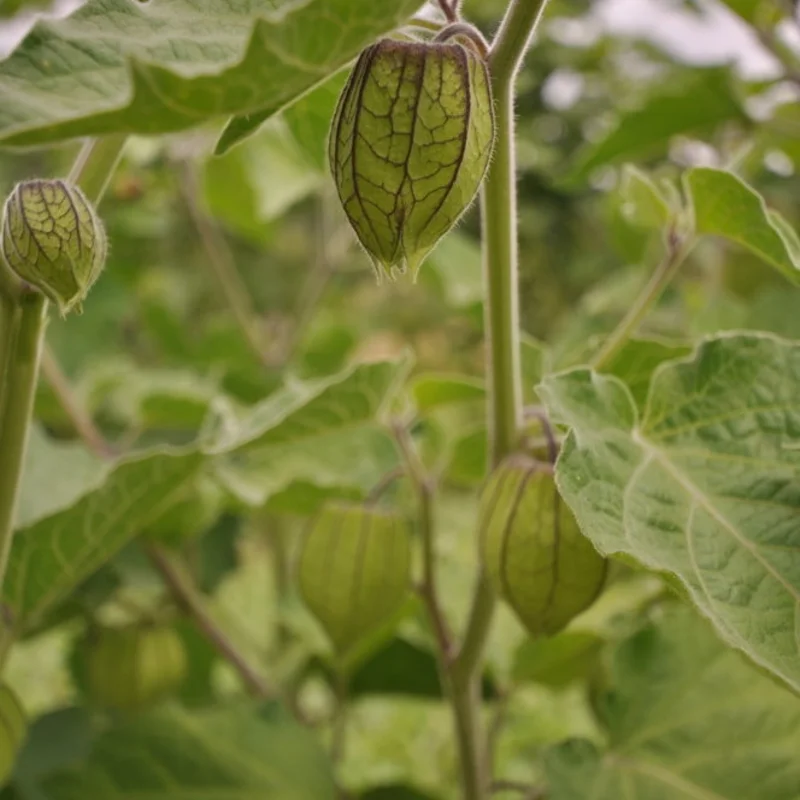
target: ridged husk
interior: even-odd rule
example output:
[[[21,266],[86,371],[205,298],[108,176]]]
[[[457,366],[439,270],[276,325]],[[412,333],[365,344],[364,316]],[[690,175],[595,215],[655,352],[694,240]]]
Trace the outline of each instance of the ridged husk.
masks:
[[[555,634],[594,602],[603,587],[606,573],[606,562],[582,533],[574,516],[559,495],[550,466],[516,455],[502,463],[489,478],[482,494],[480,509],[480,552],[487,572],[498,594],[508,603],[531,634],[535,636]]]
[[[340,201],[360,241],[372,259],[379,277],[410,268],[414,275],[431,249],[453,227],[475,197],[488,167],[496,134],[490,81],[486,62],[466,41],[414,42],[383,39],[363,51],[339,99],[330,134],[329,159]]]
[[[74,308],[79,309],[89,290],[101,273],[105,262],[107,245],[104,229],[90,202],[79,188],[60,180],[33,180],[19,183],[8,197],[4,207],[0,251],[11,270],[22,280],[39,290],[57,304],[62,316]]]
[[[126,711],[133,711],[147,707],[177,690],[185,676],[187,664],[184,645],[179,635],[170,626],[143,624],[135,624],[130,626],[102,628],[91,633],[85,650],[85,670],[87,689],[93,702],[103,707]]]
[[[332,503],[325,506],[307,530],[299,560],[298,577],[300,592],[306,604],[325,630],[338,653],[344,654],[387,621],[400,609],[409,592],[411,554],[409,530],[405,521],[395,514],[363,506]]]

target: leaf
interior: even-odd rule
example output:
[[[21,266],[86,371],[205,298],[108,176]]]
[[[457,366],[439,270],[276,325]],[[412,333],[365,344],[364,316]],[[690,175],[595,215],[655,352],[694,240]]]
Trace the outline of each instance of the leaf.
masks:
[[[403,23],[420,4],[418,0],[378,3],[368,0],[255,0],[249,3],[235,3],[230,0],[205,0],[200,15],[197,4],[186,0],[133,3],[128,0],[92,0],[66,19],[38,23],[13,54],[0,65],[0,144],[28,146],[83,136],[123,132],[150,135],[185,129],[221,116],[257,112],[276,113],[352,60],[364,46]]]
[[[328,381],[305,384],[273,395],[242,418],[230,424],[231,428],[213,448],[219,459],[218,470],[221,478],[231,490],[245,502],[260,506],[274,493],[283,489],[295,480],[305,480],[322,487],[369,488],[398,463],[392,439],[378,423],[378,416],[404,379],[410,366],[407,360],[362,364]]]
[[[557,466],[557,482],[564,497],[577,516],[582,529],[602,553],[624,553],[651,568],[677,574],[693,600],[731,645],[739,648],[794,687],[800,688],[800,629],[797,624],[800,601],[800,545],[797,522],[800,499],[800,345],[764,335],[742,334],[705,341],[690,360],[665,364],[655,372],[641,420],[629,391],[620,380],[579,369],[545,379],[539,388],[554,421],[571,426]]]
[[[620,190],[622,201],[622,214],[631,224],[644,228],[663,228],[670,220],[672,215],[668,202],[648,175],[632,165],[627,164],[623,167]]]
[[[448,305],[454,308],[461,308],[473,305],[483,299],[483,282],[480,243],[463,234],[456,232],[445,237],[431,253],[427,262],[440,282],[443,294]]]
[[[597,660],[598,655],[604,644],[604,639],[597,635],[586,631],[572,631],[568,630],[548,638],[525,640],[516,652],[512,673],[514,680],[520,682],[534,682],[556,687],[562,687],[585,677]]]
[[[194,713],[173,708],[133,718],[101,735],[88,762],[81,768],[74,768],[55,775],[44,784],[52,800],[86,800],[92,798],[175,800],[253,800],[257,797],[285,800],[333,800],[335,792],[329,763],[313,735],[280,713],[268,710],[256,713],[244,707],[229,707]]]
[[[800,783],[800,763],[796,757],[800,743],[800,701],[746,663],[739,655],[726,649],[709,631],[707,626],[686,609],[678,608],[669,612],[661,625],[648,627],[622,644],[613,659],[611,680],[613,691],[601,706],[608,737],[608,751],[599,752],[587,742],[573,742],[558,746],[547,754],[548,796],[554,800],[716,800],[797,800]]]
[[[602,371],[618,377],[626,383],[639,408],[643,408],[646,402],[651,377],[656,368],[665,361],[677,359],[691,354],[691,346],[652,339],[629,339]]]
[[[455,442],[446,473],[448,480],[460,485],[475,486],[480,484],[486,476],[488,468],[487,432],[485,426],[480,427],[465,434]]]
[[[404,784],[391,784],[370,789],[364,792],[359,795],[359,800],[436,800],[433,796],[427,793],[423,793],[408,785]]]
[[[49,439],[39,427],[33,427],[25,461],[19,501],[15,521],[16,528],[28,525],[74,503],[79,497],[101,482],[108,470],[108,466],[92,454],[80,443],[63,443]]]
[[[746,183],[730,172],[702,167],[698,167],[688,171],[685,176],[686,191],[691,198],[694,209],[696,232],[720,236],[743,246],[777,269],[782,275],[796,285],[800,285],[800,241],[788,222],[776,212],[767,208],[764,199]]]
[[[62,599],[79,583],[111,557],[151,521],[177,501],[199,469],[203,458],[198,454],[158,451],[117,464],[104,483],[81,497],[75,504],[15,531],[2,597],[12,613],[16,626],[21,629],[33,626],[47,609]]]
[[[412,383],[411,390],[414,399],[419,410],[423,412],[445,405],[485,399],[486,392],[482,381],[467,375],[451,374],[423,374],[415,378]]]
[[[205,163],[204,188],[209,211],[233,230],[241,229],[239,199],[231,204],[228,190],[230,173],[239,176],[244,183],[237,186],[236,193],[242,193],[245,203],[253,205],[244,216],[248,226],[259,223],[263,226],[283,214],[292,206],[318,189],[324,178],[293,139],[285,125],[281,120],[272,120],[257,136],[253,136],[233,151],[220,158],[211,158]]]
[[[672,137],[678,134],[700,134],[715,127],[720,123],[730,119],[747,120],[746,115],[732,91],[729,70],[725,68],[693,69],[683,80],[676,79],[660,83],[664,88],[644,101],[640,107],[621,110],[616,125],[602,138],[585,146],[579,153],[567,177],[569,182],[581,182],[597,167],[624,159],[638,158],[663,151]]]

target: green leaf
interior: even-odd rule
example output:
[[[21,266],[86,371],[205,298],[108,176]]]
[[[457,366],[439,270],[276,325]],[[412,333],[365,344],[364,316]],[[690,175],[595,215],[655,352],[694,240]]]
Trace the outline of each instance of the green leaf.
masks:
[[[664,227],[671,219],[672,214],[667,200],[656,185],[648,175],[632,165],[627,164],[623,167],[620,190],[622,205],[621,210],[624,217],[632,224],[638,227],[659,229]]]
[[[595,663],[605,640],[598,635],[585,631],[572,631],[568,630],[548,638],[525,640],[516,652],[512,672],[514,680],[520,682],[534,682],[556,687],[562,687],[585,677]]]
[[[602,553],[626,553],[649,567],[677,575],[698,607],[713,622],[723,637],[794,687],[800,689],[800,631],[796,623],[800,592],[800,550],[796,536],[800,494],[800,345],[764,335],[742,334],[705,341],[691,360],[665,364],[655,372],[641,419],[629,391],[620,380],[580,369],[547,378],[539,388],[554,421],[571,426],[557,466],[557,484],[584,531]]]
[[[87,800],[93,798],[168,800],[253,800],[257,797],[285,800],[334,800],[335,791],[329,763],[313,735],[280,713],[268,710],[257,714],[245,707],[230,707],[195,713],[173,708],[133,718],[101,735],[88,762],[81,768],[74,768],[55,775],[44,784],[52,800]]]
[[[416,377],[412,382],[411,391],[419,411],[424,412],[445,405],[454,404],[478,400],[484,400],[486,393],[483,381],[466,375],[450,374],[424,374]]]
[[[412,787],[405,784],[391,784],[370,789],[364,792],[359,795],[359,800],[436,800],[433,795],[427,793],[423,793]]]
[[[397,456],[392,439],[379,423],[378,417],[404,380],[410,366],[409,360],[402,359],[360,365],[328,381],[300,385],[275,394],[237,420],[226,423],[228,428],[213,449],[218,455],[218,470],[221,480],[244,502],[260,506],[273,494],[297,480],[305,480],[320,487],[369,488],[397,464]]]
[[[455,442],[446,473],[448,480],[460,485],[475,486],[480,484],[486,476],[488,468],[487,432],[485,426],[481,426],[465,434]]]
[[[198,453],[179,454],[175,452],[157,451],[118,464],[103,483],[66,508],[16,531],[3,590],[3,599],[12,613],[16,627],[22,629],[33,626],[48,608],[62,599],[79,583],[117,552],[148,524],[180,498],[202,463],[202,457]],[[45,491],[51,491],[49,481]]]
[[[76,137],[120,132],[156,134],[185,129],[225,115],[259,112],[273,114],[314,87],[353,59],[363,47],[405,21],[420,4],[418,0],[378,3],[368,0],[264,0],[245,4],[222,0],[206,0],[200,14],[197,5],[189,0],[160,3],[132,3],[127,0],[92,0],[66,19],[37,24],[13,54],[0,65],[0,144],[28,146]]]
[[[678,359],[690,354],[692,349],[687,345],[651,339],[630,339],[614,356],[603,371],[618,377],[626,383],[639,408],[643,408],[646,402],[651,377],[656,368],[665,361]]]
[[[440,282],[443,294],[448,305],[457,308],[470,306],[481,301],[483,297],[483,288],[482,265],[480,243],[465,235],[455,232],[445,237],[431,254],[427,262]]]
[[[24,468],[19,501],[15,521],[15,528],[29,525],[39,519],[71,505],[81,496],[101,482],[108,471],[108,466],[88,451],[82,443],[62,443],[48,438],[38,426],[31,430]]]
[[[673,609],[659,626],[646,628],[622,644],[613,658],[611,681],[613,690],[601,706],[608,737],[608,751],[600,752],[587,742],[573,742],[558,746],[546,756],[551,800],[720,800],[797,800],[800,783],[800,762],[796,757],[800,744],[800,701],[746,663],[739,655],[726,649],[688,609]]]
[[[730,119],[746,120],[746,115],[732,90],[729,70],[725,68],[694,69],[682,80],[677,79],[658,84],[666,88],[646,99],[641,106],[622,110],[619,114],[617,124],[602,138],[585,146],[580,152],[568,176],[570,182],[582,182],[596,167],[626,159],[639,158],[665,150],[671,138],[678,134],[701,134]]]
[[[292,137],[282,120],[272,120],[257,136],[253,136],[236,149],[221,158],[211,158],[205,163],[204,184],[207,204],[211,213],[234,231],[243,228],[238,216],[242,213],[241,200],[253,207],[245,209],[244,217],[248,227],[269,222],[280,216],[293,205],[318,189],[324,179],[323,175],[311,162]],[[239,185],[235,191],[242,194],[231,203],[229,188],[231,174],[240,177],[246,186]]]
[[[738,177],[727,171],[698,166],[685,174],[686,190],[692,201],[694,209],[696,232],[720,236],[743,246],[774,267],[785,277],[795,284],[800,286],[800,241],[788,222],[776,212],[767,208],[762,196]]]

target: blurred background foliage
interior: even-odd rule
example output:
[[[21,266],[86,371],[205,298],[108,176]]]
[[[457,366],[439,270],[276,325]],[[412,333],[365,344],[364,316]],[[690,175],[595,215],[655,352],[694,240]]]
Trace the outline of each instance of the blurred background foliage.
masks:
[[[192,441],[211,414],[236,413],[286,386],[304,386],[337,373],[351,363],[414,354],[412,386],[425,458],[443,469],[446,489],[438,500],[443,603],[457,625],[468,607],[473,571],[474,490],[484,478],[482,291],[478,208],[433,252],[416,285],[404,280],[379,287],[335,200],[324,159],[328,122],[341,79],[335,79],[221,157],[211,156],[220,125],[156,139],[132,138],[102,206],[111,246],[107,269],[79,317],[51,321],[47,340],[76,397],[117,448]],[[518,135],[522,320],[528,401],[541,371],[578,364],[618,321],[661,257],[661,234],[640,225],[622,191],[623,164],[633,162],[656,180],[679,188],[681,171],[692,165],[733,167],[794,225],[799,227],[800,62],[791,6],[776,0],[709,2],[660,0],[683,25],[720,12],[775,64],[772,76],[751,76],[732,63],[694,64],[643,36],[610,30],[590,0],[554,0],[519,82]],[[190,504],[217,493],[196,537],[178,543],[220,621],[238,647],[287,690],[297,714],[325,733],[334,700],[327,646],[291,589],[292,552],[306,520],[326,496],[363,497],[370,480],[344,474],[340,483],[277,482],[257,509],[247,506],[233,484],[199,487]],[[498,724],[495,756],[498,773],[534,785],[543,779],[538,757],[546,746],[570,737],[603,738],[593,711],[595,670],[611,646],[631,633],[663,594],[661,581],[620,567],[609,593],[546,652],[537,651],[505,611],[493,635],[486,680],[487,714]],[[383,800],[454,798],[455,768],[450,722],[420,610],[412,603],[395,634],[372,643],[356,670],[342,780],[359,797]],[[38,721],[8,797],[47,798],[41,776],[85,755],[92,730],[81,704],[81,668],[75,651],[89,620],[125,620],[142,614],[178,620],[157,578],[135,542],[90,579],[14,651],[7,674]],[[687,342],[712,331],[751,328],[800,339],[797,291],[753,255],[721,240],[704,239],[639,332],[681,352]],[[192,657],[181,700],[190,708],[206,709],[216,698],[241,692],[233,672],[185,620],[177,628]],[[76,151],[75,145],[0,154],[0,187],[4,193],[20,178],[65,174]],[[52,387],[53,370],[37,395],[36,416],[52,440],[69,449],[76,434]],[[490,35],[504,7],[502,0],[467,0],[464,12]],[[397,464],[386,442],[374,446],[373,483]],[[51,469],[79,470],[66,448]],[[410,508],[411,498],[401,484],[393,496]],[[457,380],[432,379],[431,373],[461,373]],[[89,476],[97,465],[84,455]]]

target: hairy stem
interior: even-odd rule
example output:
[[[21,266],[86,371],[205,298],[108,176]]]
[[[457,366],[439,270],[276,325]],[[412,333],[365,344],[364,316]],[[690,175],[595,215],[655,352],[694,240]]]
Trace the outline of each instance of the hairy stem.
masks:
[[[608,365],[635,332],[644,318],[660,297],[683,263],[693,244],[684,242],[676,233],[670,232],[667,238],[667,248],[664,257],[627,313],[605,341],[602,346],[592,359],[589,365],[598,372]]]
[[[146,551],[151,562],[160,575],[175,600],[194,622],[198,629],[220,654],[238,673],[243,683],[256,698],[264,699],[276,696],[276,692],[238,650],[208,612],[203,598],[191,580],[187,572],[178,565],[162,548],[151,544]]]
[[[0,590],[4,579],[13,536],[13,528],[28,440],[43,345],[48,303],[42,295],[21,285],[17,290],[3,267],[4,319],[12,321],[0,323],[4,330],[0,344],[4,354],[0,359],[4,389],[0,393],[4,396],[0,410]],[[88,141],[82,148],[70,172],[69,181],[80,186],[91,202],[98,203],[119,160],[126,136],[114,135],[101,140]],[[12,303],[16,310],[9,312]]]
[[[490,51],[489,63],[496,114],[497,136],[492,163],[483,188],[482,205],[485,299],[485,326],[487,345],[489,397],[489,450],[493,467],[515,449],[522,424],[522,401],[519,338],[519,310],[517,260],[517,217],[514,104],[516,78],[532,35],[549,0],[512,0]],[[490,783],[485,745],[479,731],[480,679],[483,650],[491,627],[495,597],[482,568],[477,581],[463,645],[452,670],[453,698],[465,800],[484,800],[488,795]]]
[[[13,529],[35,395],[39,363],[45,323],[47,301],[39,293],[26,291],[21,296],[17,305],[19,318],[17,333],[13,340],[13,353],[6,366],[6,394],[0,426],[0,586],[7,566],[13,534]]]

